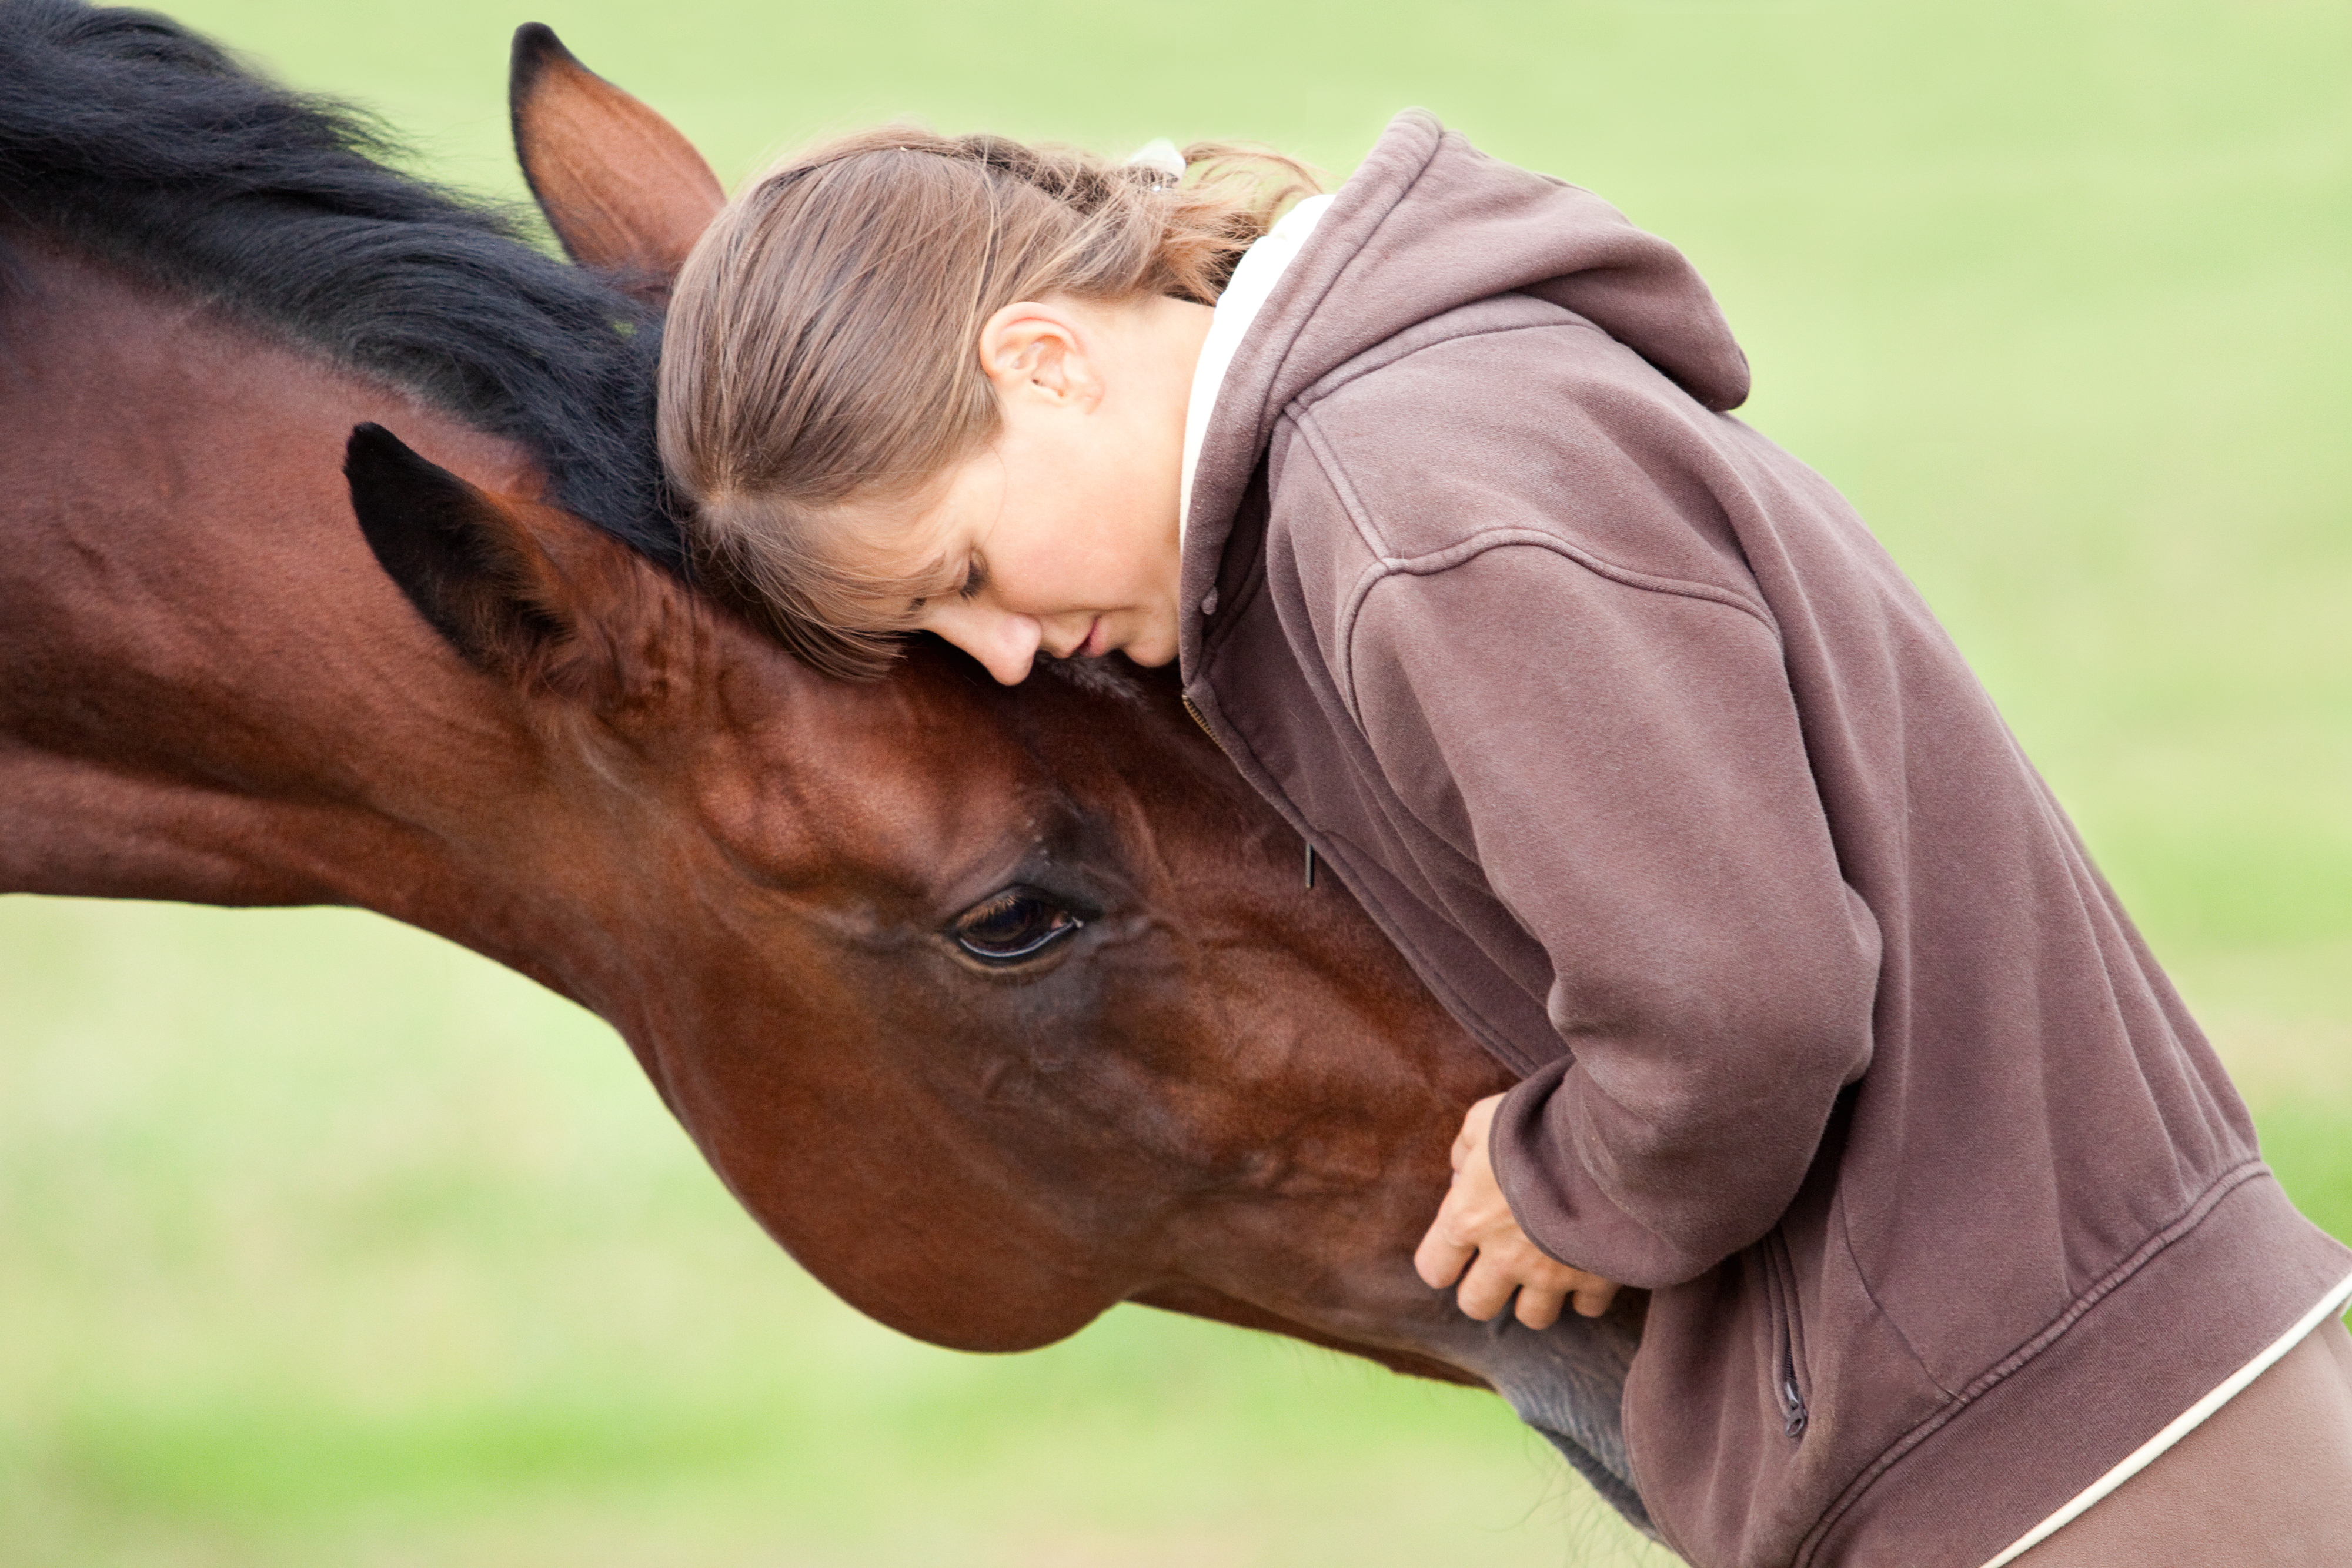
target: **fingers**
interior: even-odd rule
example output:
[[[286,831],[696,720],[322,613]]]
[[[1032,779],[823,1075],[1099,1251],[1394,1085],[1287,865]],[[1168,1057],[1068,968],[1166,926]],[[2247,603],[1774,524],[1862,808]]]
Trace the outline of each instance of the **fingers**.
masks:
[[[1459,1166],[1441,1207],[1415,1252],[1415,1271],[1432,1288],[1442,1289],[1455,1282],[1484,1243],[1518,1234],[1505,1200],[1484,1161],[1482,1146],[1472,1144],[1465,1163]]]
[[[1573,1290],[1574,1309],[1579,1315],[1588,1318],[1598,1318],[1607,1312],[1620,1288],[1617,1283],[1594,1275],[1579,1271],[1581,1282]]]
[[[1521,1286],[1517,1297],[1515,1314],[1518,1322],[1531,1330],[1541,1331],[1552,1327],[1560,1318],[1566,1298],[1562,1291],[1546,1289],[1529,1284]]]
[[[1443,1290],[1459,1280],[1476,1251],[1475,1244],[1461,1232],[1450,1203],[1441,1208],[1414,1253],[1414,1268],[1420,1279],[1433,1289]]]
[[[1474,1137],[1482,1146],[1488,1139],[1493,1120],[1505,1095],[1497,1093],[1475,1102],[1465,1113],[1464,1134]]]
[[[1564,1306],[1571,1302],[1580,1316],[1595,1319],[1604,1314],[1620,1289],[1616,1283],[1581,1270],[1569,1270],[1574,1282],[1572,1288],[1554,1288],[1532,1282],[1520,1283],[1514,1310],[1517,1320],[1531,1330],[1541,1331],[1552,1327],[1560,1318]]]
[[[1580,1317],[1594,1318],[1605,1313],[1620,1288],[1613,1281],[1556,1262],[1523,1240],[1499,1239],[1474,1249],[1454,1246],[1439,1259],[1426,1237],[1415,1265],[1424,1282],[1438,1290],[1453,1282],[1459,1310],[1475,1320],[1488,1322],[1508,1308],[1526,1327],[1539,1331],[1552,1327],[1570,1303]],[[1452,1273],[1432,1278],[1443,1267]]]
[[[1476,1249],[1444,1239],[1433,1228],[1424,1237],[1414,1256],[1415,1271],[1422,1281],[1433,1289],[1442,1290],[1460,1281]]]
[[[1452,1145],[1450,1155],[1453,1169],[1459,1173],[1476,1161],[1483,1164],[1483,1152],[1488,1138],[1494,1115],[1503,1097],[1497,1093],[1474,1103],[1465,1113],[1461,1128]]]
[[[1454,1287],[1461,1312],[1484,1322],[1510,1309],[1520,1323],[1532,1330],[1549,1329],[1570,1303],[1579,1314],[1591,1319],[1604,1314],[1620,1288],[1612,1281],[1561,1264],[1535,1247],[1519,1228],[1494,1176],[1486,1145],[1501,1094],[1479,1101],[1468,1108],[1450,1155],[1455,1175],[1445,1197],[1414,1254],[1414,1271],[1433,1290]]]
[[[1481,1252],[1462,1276],[1456,1289],[1457,1306],[1465,1315],[1481,1322],[1492,1321],[1509,1305],[1514,1292],[1521,1288],[1522,1281],[1514,1271],[1503,1266],[1492,1254]]]

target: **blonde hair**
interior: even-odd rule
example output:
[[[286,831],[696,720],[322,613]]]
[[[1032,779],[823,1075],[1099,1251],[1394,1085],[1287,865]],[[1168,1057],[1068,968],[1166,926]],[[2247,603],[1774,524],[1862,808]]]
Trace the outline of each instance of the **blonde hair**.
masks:
[[[855,678],[880,674],[895,658],[922,584],[863,567],[839,538],[846,502],[902,503],[996,436],[999,410],[976,351],[981,327],[1006,304],[1056,296],[1112,304],[1157,294],[1213,304],[1242,252],[1265,232],[1284,201],[1318,188],[1306,168],[1281,156],[1208,142],[1185,148],[1186,180],[1161,170],[987,136],[945,137],[903,125],[856,134],[788,158],[730,203],[696,245],[673,289],[659,369],[660,457],[684,512],[697,568],[748,603],[801,658],[827,674]]]

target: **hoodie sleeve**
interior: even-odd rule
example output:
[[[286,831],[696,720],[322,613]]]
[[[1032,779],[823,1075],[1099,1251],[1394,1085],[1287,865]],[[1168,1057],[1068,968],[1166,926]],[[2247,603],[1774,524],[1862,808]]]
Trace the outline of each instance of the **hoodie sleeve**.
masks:
[[[1771,625],[1722,590],[1620,576],[1527,530],[1507,530],[1478,552],[1424,571],[1394,567],[1365,593],[1347,636],[1349,686],[1365,738],[1403,801],[1433,832],[1481,868],[1496,896],[1549,956],[1549,1017],[1570,1053],[1525,1080],[1507,1098],[1494,1124],[1493,1158],[1510,1207],[1531,1239],[1559,1260],[1626,1283],[1655,1288],[1689,1279],[1766,1234],[1797,1191],[1838,1094],[1868,1063],[1879,945],[1871,914],[1842,880]]]

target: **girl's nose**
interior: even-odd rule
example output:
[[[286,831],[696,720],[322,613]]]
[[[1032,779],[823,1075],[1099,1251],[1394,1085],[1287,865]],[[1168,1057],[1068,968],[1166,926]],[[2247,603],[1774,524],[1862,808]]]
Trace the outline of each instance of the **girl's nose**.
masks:
[[[1027,677],[1042,642],[1043,627],[1038,619],[975,604],[961,603],[940,607],[927,619],[926,627],[979,661],[1000,684],[1017,685]]]

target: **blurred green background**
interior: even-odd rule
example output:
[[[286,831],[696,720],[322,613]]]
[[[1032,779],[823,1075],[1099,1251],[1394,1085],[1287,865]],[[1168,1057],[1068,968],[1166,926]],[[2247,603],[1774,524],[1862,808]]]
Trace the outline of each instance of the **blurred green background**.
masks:
[[[897,115],[1124,150],[1153,136],[1254,136],[1344,173],[1396,108],[1425,104],[1494,153],[1589,184],[1687,249],[1716,286],[1758,369],[1750,419],[1847,489],[1949,622],[2240,1074],[2291,1190],[2324,1224],[2352,1237],[2352,15],[2339,3],[1791,4],[867,4],[823,9],[705,1],[353,6],[307,0],[192,0],[176,10],[305,87],[371,102],[413,136],[432,172],[510,198],[502,80],[509,29],[535,18],[686,128],[730,182],[808,135]],[[1496,1403],[1244,1334],[1125,1309],[1064,1347],[1010,1360],[961,1357],[905,1343],[835,1304],[735,1212],[603,1027],[501,970],[371,916],[0,900],[0,1565],[1016,1565],[1609,1564],[1648,1561]]]

